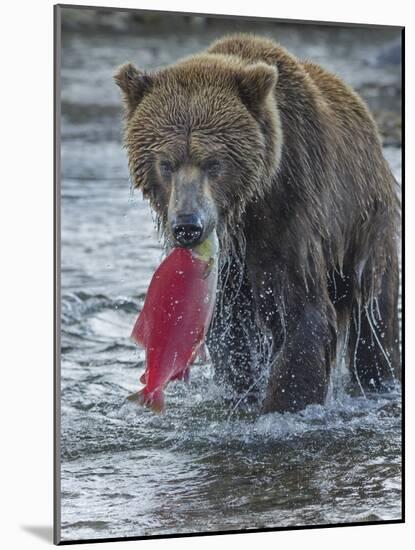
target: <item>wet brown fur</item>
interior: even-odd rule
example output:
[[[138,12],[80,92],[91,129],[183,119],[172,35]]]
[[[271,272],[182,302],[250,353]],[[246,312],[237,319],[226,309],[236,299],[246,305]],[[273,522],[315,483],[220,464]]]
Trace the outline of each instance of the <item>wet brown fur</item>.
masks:
[[[129,63],[121,68],[115,77],[124,94],[126,121],[125,141],[135,185],[143,190],[160,219],[162,228],[166,226],[169,192],[156,173],[157,157],[166,155],[175,163],[189,161],[202,164],[207,154],[221,154],[226,160],[226,169],[220,178],[210,181],[209,191],[218,213],[217,225],[222,247],[222,272],[219,297],[209,340],[209,348],[218,378],[236,390],[238,402],[251,395],[262,402],[262,411],[298,410],[311,403],[322,403],[326,398],[331,371],[343,353],[353,382],[362,393],[383,387],[400,376],[397,309],[398,287],[397,232],[398,210],[396,183],[383,156],[377,128],[365,104],[353,90],[318,65],[298,60],[275,42],[248,35],[232,35],[216,42],[207,50],[147,76]],[[338,341],[344,340],[343,352]]]

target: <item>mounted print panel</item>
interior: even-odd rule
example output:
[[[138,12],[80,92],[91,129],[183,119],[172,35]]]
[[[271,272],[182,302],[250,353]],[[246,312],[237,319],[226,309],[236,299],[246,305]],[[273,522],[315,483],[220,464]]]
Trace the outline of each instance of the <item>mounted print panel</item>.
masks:
[[[402,28],[320,23],[75,6],[55,6],[56,252],[56,372],[55,543],[65,543],[394,522],[402,522],[401,291]]]

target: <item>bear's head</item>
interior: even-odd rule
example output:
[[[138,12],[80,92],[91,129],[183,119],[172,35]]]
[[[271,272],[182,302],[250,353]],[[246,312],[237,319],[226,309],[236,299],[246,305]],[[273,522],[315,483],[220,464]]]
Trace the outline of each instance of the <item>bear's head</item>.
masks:
[[[130,172],[135,186],[141,189],[159,218],[166,237],[173,245],[192,246],[204,240],[215,227],[220,235],[231,224],[239,224],[249,203],[263,197],[278,166],[281,144],[279,117],[273,92],[277,81],[277,69],[264,63],[244,64],[235,57],[216,54],[207,54],[189,58],[151,74],[145,73],[128,64],[121,67],[114,78],[123,92],[125,114],[125,143],[128,151]]]

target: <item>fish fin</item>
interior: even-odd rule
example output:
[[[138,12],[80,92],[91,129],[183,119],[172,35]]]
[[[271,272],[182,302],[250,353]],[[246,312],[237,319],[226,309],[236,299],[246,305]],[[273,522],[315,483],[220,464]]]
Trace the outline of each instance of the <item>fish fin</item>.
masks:
[[[204,363],[208,362],[209,358],[209,352],[207,347],[205,343],[203,341],[199,348],[197,354],[197,356],[202,363]]]
[[[190,375],[190,367],[187,367],[182,373],[182,379],[185,383],[189,383]]]
[[[137,344],[143,348],[147,347],[146,346],[146,329],[145,331],[146,324],[145,317],[142,310],[136,321],[131,334],[131,339]]]
[[[141,390],[139,391],[134,393],[127,396],[127,400],[131,402],[136,402],[141,403],[143,390]]]
[[[151,409],[151,410],[155,412],[160,413],[164,412],[165,408],[165,404],[164,395],[162,390],[156,390],[152,393],[148,392],[146,388],[144,388],[139,391],[128,396],[127,399],[128,401],[137,403]]]
[[[189,377],[189,367],[185,367],[185,368],[176,373],[170,380],[170,381],[179,380],[183,380],[187,381]]]
[[[146,371],[144,371],[139,380],[141,384],[146,384]]]
[[[195,350],[192,356],[190,363],[192,364],[197,360],[198,360],[202,363],[204,363],[208,362],[210,356],[207,348],[205,343],[202,341],[198,347]]]
[[[164,394],[162,390],[157,390],[151,395],[150,399],[146,399],[144,403],[143,404],[154,412],[159,413],[163,413],[165,409],[165,403]]]
[[[206,266],[204,270],[202,278],[204,279],[208,278],[211,272],[215,262],[214,258],[209,258],[209,259],[206,264]]]
[[[190,373],[190,366],[186,367],[182,370],[175,374],[174,377],[171,378],[171,381],[176,380],[181,380],[187,383],[189,381]]]
[[[194,364],[198,357],[198,349],[196,348],[193,352],[190,359],[189,364]]]

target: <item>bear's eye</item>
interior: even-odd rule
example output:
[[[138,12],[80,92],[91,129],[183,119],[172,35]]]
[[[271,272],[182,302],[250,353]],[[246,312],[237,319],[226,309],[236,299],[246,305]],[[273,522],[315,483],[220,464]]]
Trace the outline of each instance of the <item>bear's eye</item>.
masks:
[[[159,162],[159,167],[161,175],[166,177],[171,176],[174,170],[174,168],[173,163],[167,160],[163,160]]]
[[[219,160],[217,159],[210,159],[204,163],[204,169],[212,176],[218,176],[221,170],[221,164]]]

